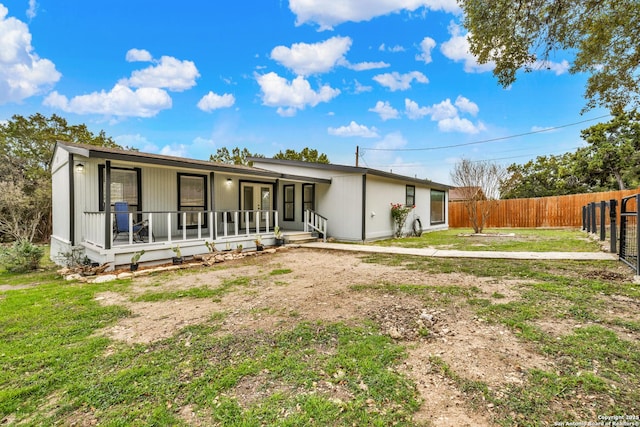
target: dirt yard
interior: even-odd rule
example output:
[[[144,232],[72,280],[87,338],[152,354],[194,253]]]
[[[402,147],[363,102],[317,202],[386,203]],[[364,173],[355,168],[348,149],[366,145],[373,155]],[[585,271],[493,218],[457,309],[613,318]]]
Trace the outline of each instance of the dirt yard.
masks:
[[[352,289],[352,285],[366,285],[392,283],[471,287],[480,288],[479,298],[493,299],[498,293],[503,303],[520,295],[517,289],[523,282],[481,278],[457,273],[432,275],[406,269],[362,262],[360,254],[299,249],[293,249],[275,254],[222,264],[222,268],[204,269],[200,272],[158,277],[149,276],[134,278],[132,292],[138,294],[206,286],[214,287],[229,279],[247,277],[251,279],[250,285],[235,287],[218,301],[210,299],[177,299],[161,302],[131,302],[132,294],[104,293],[97,298],[104,304],[115,304],[127,306],[134,314],[104,332],[108,336],[131,343],[148,343],[168,337],[187,325],[205,322],[215,313],[226,312],[220,335],[258,329],[273,331],[291,328],[302,320],[351,323],[369,319],[378,323],[382,331],[407,347],[409,356],[399,368],[416,382],[423,400],[422,408],[415,416],[416,421],[441,426],[491,426],[491,404],[473,408],[464,393],[430,361],[430,356],[437,356],[449,365],[459,376],[472,380],[479,380],[497,389],[509,383],[523,383],[525,371],[532,368],[553,369],[553,362],[531,349],[504,326],[487,322],[475,316],[466,303],[428,304],[423,299],[403,293],[386,293],[380,290]],[[250,386],[243,397],[251,401]],[[570,330],[574,325],[553,325]]]

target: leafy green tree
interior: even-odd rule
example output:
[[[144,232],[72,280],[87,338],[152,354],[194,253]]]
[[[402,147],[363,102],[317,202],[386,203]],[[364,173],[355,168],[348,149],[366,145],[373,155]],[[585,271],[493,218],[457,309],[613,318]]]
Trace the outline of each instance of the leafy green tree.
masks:
[[[610,122],[597,124],[582,131],[581,135],[588,145],[579,149],[578,154],[579,162],[577,166],[583,175],[589,179],[589,184],[606,190],[617,189],[622,190],[640,185],[640,114],[635,111],[628,112],[619,111],[614,113]]]
[[[243,165],[247,165],[252,166],[253,162],[246,160],[251,157],[256,157],[263,158],[266,156],[259,154],[252,154],[246,147],[241,150],[237,147],[233,148],[231,152],[225,147],[217,148],[216,154],[210,156],[210,161],[215,162],[229,164]]]
[[[501,197],[505,199],[542,197],[559,195],[574,194],[588,191],[588,188],[582,176],[577,176],[575,169],[577,157],[575,153],[566,153],[562,155],[540,156],[522,165],[514,164],[507,167],[508,178],[501,183]]]
[[[287,149],[284,153],[281,151],[274,155],[273,159],[295,160],[316,163],[329,164],[330,162],[326,154],[322,153],[318,153],[317,149],[311,149],[306,147],[299,152],[292,149]]]
[[[120,147],[102,131],[96,136],[83,125],[69,125],[65,119],[54,114],[50,118],[38,113],[27,118],[15,114],[12,119],[0,125],[0,237],[29,241],[47,239],[51,229],[51,176],[49,167],[56,141],[63,141],[113,147]]]
[[[640,37],[640,3],[636,0],[586,0],[580,1],[558,0],[459,0],[465,14],[464,25],[469,31],[470,50],[482,64],[493,61],[495,65],[494,74],[502,86],[510,86],[516,79],[516,72],[520,69],[530,70],[535,68],[549,66],[546,62],[554,52],[562,50],[576,54],[569,72],[590,74],[585,91],[586,109],[599,105],[611,109],[628,107],[634,109],[640,106],[640,75],[638,71],[640,54],[638,50]]]

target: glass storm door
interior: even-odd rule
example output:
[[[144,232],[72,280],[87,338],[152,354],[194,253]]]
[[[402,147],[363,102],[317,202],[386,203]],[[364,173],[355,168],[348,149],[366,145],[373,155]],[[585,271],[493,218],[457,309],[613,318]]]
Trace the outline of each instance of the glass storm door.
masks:
[[[271,217],[269,212],[261,212],[258,217],[256,211],[270,211],[272,208],[272,195],[273,193],[271,184],[242,183],[242,195],[241,200],[242,204],[241,209],[243,212],[241,216],[241,227],[244,228],[247,226],[246,222],[247,218],[246,211],[248,211],[249,228],[256,228],[256,218],[259,219],[260,228],[264,230],[267,219],[272,223]]]

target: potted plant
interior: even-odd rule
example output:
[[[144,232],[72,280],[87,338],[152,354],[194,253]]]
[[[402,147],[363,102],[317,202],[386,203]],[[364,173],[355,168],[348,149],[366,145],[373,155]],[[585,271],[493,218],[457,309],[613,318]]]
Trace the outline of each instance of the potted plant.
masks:
[[[179,245],[175,246],[177,247],[172,248],[172,250],[175,254],[175,255],[172,259],[172,261],[174,265],[178,265],[183,263],[183,259]]]
[[[284,244],[284,240],[282,232],[279,226],[275,226],[274,229],[275,245],[277,246],[281,246]]]
[[[241,253],[243,250],[243,246],[242,244],[238,244],[236,247],[235,252],[237,253]]]
[[[256,251],[263,251],[264,249],[264,247],[261,241],[261,237],[259,234],[254,241],[256,245]]]
[[[145,252],[145,250],[140,250],[142,251],[136,252],[134,253],[131,259],[130,270],[135,272],[138,268],[138,262],[141,257]]]

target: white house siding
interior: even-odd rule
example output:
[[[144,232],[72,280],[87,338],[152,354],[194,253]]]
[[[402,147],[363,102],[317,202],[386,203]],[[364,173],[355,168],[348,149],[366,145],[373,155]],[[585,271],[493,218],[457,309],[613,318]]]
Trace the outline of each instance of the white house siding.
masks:
[[[69,174],[68,153],[63,150],[56,150],[51,163],[52,177],[52,196],[56,203],[57,208],[52,211],[52,219],[51,254],[52,259],[59,253],[69,252],[71,246],[70,237],[70,214],[69,210],[70,204],[70,195],[67,190],[69,187]]]
[[[393,236],[393,222],[391,216],[391,203],[405,203],[405,185],[398,182],[368,175],[367,178],[367,192],[365,217],[366,223],[366,240],[373,240],[387,238]]]
[[[329,219],[328,224],[328,236],[339,240],[352,241],[362,241],[362,175],[358,174],[344,174],[346,175],[333,176],[331,185],[326,186],[316,186],[322,190],[316,192],[317,212]]]

